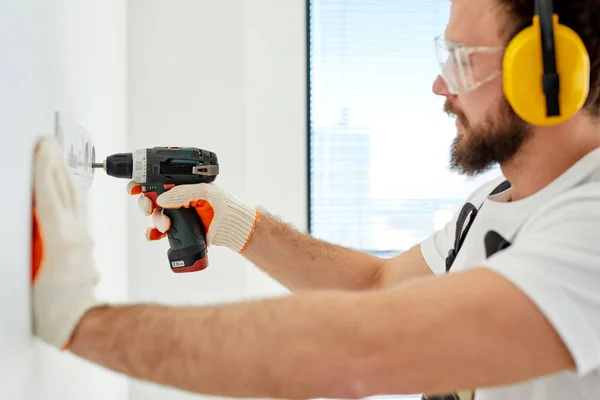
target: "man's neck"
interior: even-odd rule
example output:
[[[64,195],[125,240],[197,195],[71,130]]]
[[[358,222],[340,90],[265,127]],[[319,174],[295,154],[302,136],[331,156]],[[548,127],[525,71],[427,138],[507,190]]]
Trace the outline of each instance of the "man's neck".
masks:
[[[587,154],[600,146],[600,125],[597,121],[595,124],[586,118],[578,118],[556,127],[544,128],[538,128],[532,137],[511,161],[501,166],[503,174],[511,183],[511,201],[516,201],[530,196],[542,189],[556,179]]]

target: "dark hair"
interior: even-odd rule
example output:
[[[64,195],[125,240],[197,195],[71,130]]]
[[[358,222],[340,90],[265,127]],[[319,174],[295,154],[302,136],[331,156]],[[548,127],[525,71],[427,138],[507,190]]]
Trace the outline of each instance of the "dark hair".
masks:
[[[559,17],[559,22],[575,31],[581,38],[588,51],[590,59],[590,85],[589,94],[584,107],[593,117],[600,117],[600,0],[553,0],[554,11]],[[506,28],[509,40],[522,29],[531,24],[534,13],[534,0],[496,0],[509,13],[508,18],[509,24]]]

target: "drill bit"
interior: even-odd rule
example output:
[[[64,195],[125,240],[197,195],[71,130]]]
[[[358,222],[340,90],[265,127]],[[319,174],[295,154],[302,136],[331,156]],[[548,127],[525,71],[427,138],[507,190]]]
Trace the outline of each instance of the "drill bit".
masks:
[[[92,167],[93,169],[100,168],[104,169],[104,163],[92,163]]]

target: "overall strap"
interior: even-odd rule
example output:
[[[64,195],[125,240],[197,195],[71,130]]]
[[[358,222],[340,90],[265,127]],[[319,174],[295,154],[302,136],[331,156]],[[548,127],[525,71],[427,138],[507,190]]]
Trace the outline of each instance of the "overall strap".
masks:
[[[468,201],[462,208],[457,219],[454,246],[449,252],[446,261],[446,274],[450,271],[452,265],[479,210],[483,204],[483,202],[478,208]],[[421,400],[474,400],[474,391],[469,391],[464,393],[454,393],[442,395],[431,395],[423,394]],[[504,181],[494,189],[490,194],[490,196],[500,193],[511,187],[510,183],[508,181]]]
[[[447,274],[450,270],[473,222],[477,214],[483,203],[477,209],[472,203],[468,202],[462,207],[457,220],[454,244],[453,248],[449,250],[448,255],[445,260]],[[510,181],[505,180],[490,193],[490,196],[500,193],[511,187]]]

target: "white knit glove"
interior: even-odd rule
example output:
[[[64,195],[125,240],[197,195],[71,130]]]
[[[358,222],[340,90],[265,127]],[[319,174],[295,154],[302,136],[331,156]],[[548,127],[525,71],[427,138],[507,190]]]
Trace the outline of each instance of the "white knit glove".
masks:
[[[63,161],[62,153],[52,136],[45,136],[38,143],[35,154],[34,171],[33,249],[32,254],[33,316],[34,334],[44,341],[63,350],[68,347],[70,338],[82,316],[89,310],[98,305],[95,295],[95,288],[99,279],[95,268],[93,256],[93,243],[85,224],[75,190],[68,171]]]
[[[128,186],[128,192],[133,195],[139,195],[138,206],[144,215],[152,215],[154,227],[147,230],[146,235],[147,240],[158,240],[163,239],[170,228],[171,222],[169,218],[162,213],[162,208],[173,209],[184,207],[194,207],[198,214],[205,228],[207,245],[223,246],[239,253],[243,252],[251,238],[259,216],[257,208],[246,205],[213,183],[207,184],[180,185],[173,188],[159,196],[155,202],[141,192],[141,187],[138,183],[131,181]]]

